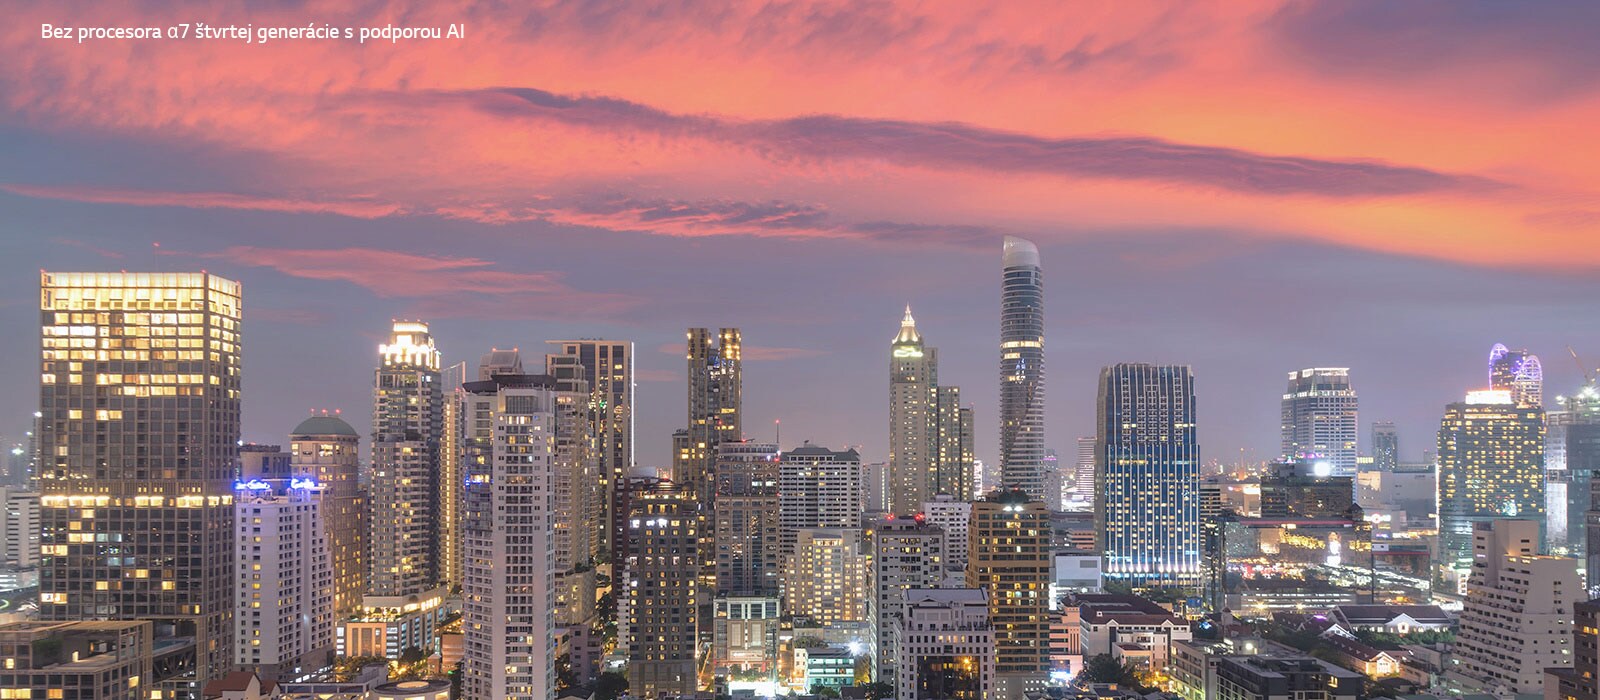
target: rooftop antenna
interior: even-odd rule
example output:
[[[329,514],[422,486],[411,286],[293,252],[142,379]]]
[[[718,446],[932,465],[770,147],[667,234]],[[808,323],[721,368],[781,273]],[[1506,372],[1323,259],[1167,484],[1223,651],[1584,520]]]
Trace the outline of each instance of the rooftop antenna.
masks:
[[[775,441],[781,449],[781,419],[774,419],[775,433]]]

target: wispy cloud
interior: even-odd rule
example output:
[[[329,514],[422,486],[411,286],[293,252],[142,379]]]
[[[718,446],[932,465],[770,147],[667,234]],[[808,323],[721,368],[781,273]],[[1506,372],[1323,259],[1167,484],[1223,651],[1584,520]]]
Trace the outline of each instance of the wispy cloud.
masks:
[[[101,204],[114,204],[153,207],[167,206],[200,209],[232,209],[307,214],[329,214],[368,219],[384,217],[404,213],[399,205],[367,200],[318,200],[212,192],[178,192],[70,186],[44,186],[12,183],[0,185],[0,190],[21,196]]]

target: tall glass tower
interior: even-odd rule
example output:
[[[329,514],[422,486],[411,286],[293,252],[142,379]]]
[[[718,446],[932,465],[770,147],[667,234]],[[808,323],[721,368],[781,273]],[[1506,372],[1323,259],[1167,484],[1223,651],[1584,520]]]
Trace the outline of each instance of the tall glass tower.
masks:
[[[1281,446],[1283,459],[1304,461],[1309,464],[1327,463],[1333,476],[1354,478],[1357,470],[1358,397],[1351,384],[1348,368],[1308,368],[1288,373],[1288,380],[1281,404]]]
[[[1031,241],[1007,235],[1003,247],[1000,386],[1000,438],[1001,488],[1025,491],[1031,498],[1042,499],[1044,495],[1044,321],[1042,275],[1038,249]]]
[[[1503,518],[1538,519],[1542,528],[1545,515],[1544,482],[1544,413],[1539,407],[1517,402],[1508,389],[1469,392],[1464,401],[1447,405],[1438,436],[1439,560],[1443,582],[1463,583],[1473,564],[1472,540],[1474,523]]]
[[[1513,402],[1519,405],[1542,406],[1542,366],[1538,357],[1525,349],[1509,350],[1505,345],[1497,343],[1492,347],[1489,362],[1490,389],[1510,391]]]
[[[42,371],[38,431],[41,508],[39,615],[43,620],[154,620],[158,636],[193,641],[183,658],[171,659],[171,677],[148,678],[140,697],[152,692],[197,694],[207,681],[225,675],[233,665],[232,626],[236,586],[233,479],[240,450],[240,284],[206,273],[45,273],[41,274]]]
[[[1138,584],[1193,585],[1201,578],[1199,451],[1195,425],[1196,402],[1193,373],[1188,366],[1137,364],[1118,364],[1102,370],[1098,397],[1095,512],[1099,545],[1104,556],[1105,575]]]

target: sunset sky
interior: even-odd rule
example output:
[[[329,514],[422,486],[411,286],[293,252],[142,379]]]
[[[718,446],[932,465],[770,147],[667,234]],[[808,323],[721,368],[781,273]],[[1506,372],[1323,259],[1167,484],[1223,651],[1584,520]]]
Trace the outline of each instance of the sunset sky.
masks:
[[[1090,430],[1097,369],[1120,360],[1194,365],[1203,456],[1210,461],[1275,457],[1285,372],[1307,366],[1349,366],[1362,402],[1363,450],[1370,420],[1397,420],[1406,460],[1431,448],[1443,405],[1486,383],[1485,359],[1494,341],[1543,356],[1548,396],[1573,391],[1583,379],[1565,346],[1600,366],[1600,3],[1480,0],[1178,3],[1066,2],[963,3],[610,1],[561,3],[443,2],[21,3],[0,0],[0,266],[0,431],[13,440],[37,402],[38,270],[210,270],[244,283],[245,439],[278,443],[310,408],[338,408],[365,432],[377,344],[392,317],[430,320],[448,363],[516,345],[535,360],[548,339],[607,336],[638,343],[637,460],[646,466],[668,462],[671,431],[685,423],[683,329],[688,326],[744,328],[746,431],[763,439],[781,417],[785,444],[861,445],[868,461],[886,460],[888,348],[906,303],[941,356],[941,381],[961,385],[977,410],[979,458],[996,457],[1000,238],[1009,233],[1041,245],[1047,297],[1047,442],[1066,456]],[[169,26],[178,22],[264,26],[466,26],[466,38],[360,44],[353,41],[42,40],[39,25]]]

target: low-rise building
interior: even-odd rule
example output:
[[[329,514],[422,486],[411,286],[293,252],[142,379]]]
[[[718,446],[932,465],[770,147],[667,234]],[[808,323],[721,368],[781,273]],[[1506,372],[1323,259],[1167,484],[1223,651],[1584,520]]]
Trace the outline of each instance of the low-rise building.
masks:
[[[1068,604],[1076,604],[1079,608],[1082,655],[1086,659],[1101,655],[1121,656],[1140,663],[1148,662],[1153,670],[1168,666],[1173,642],[1192,639],[1192,631],[1187,621],[1153,602],[1137,596],[1114,594],[1085,594],[1074,597]],[[1143,651],[1127,648],[1122,645],[1133,645]]]
[[[1363,630],[1402,635],[1431,630],[1447,630],[1454,626],[1455,620],[1439,606],[1433,605],[1339,605],[1330,610],[1330,617],[1350,631]]]
[[[799,647],[794,650],[796,675],[800,676],[802,692],[814,694],[821,687],[831,688],[836,691],[847,685],[854,684],[857,654],[849,647],[841,646],[823,645],[825,646]]]
[[[1355,700],[1361,697],[1364,680],[1360,674],[1314,657],[1282,644],[1255,638],[1240,638],[1227,640],[1175,642],[1171,674],[1173,688],[1183,700]]]

